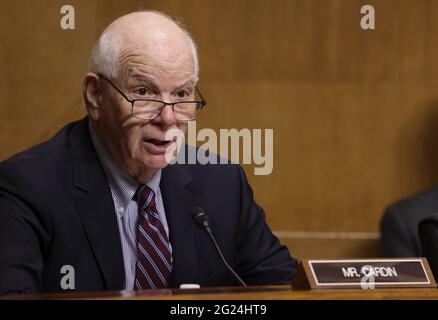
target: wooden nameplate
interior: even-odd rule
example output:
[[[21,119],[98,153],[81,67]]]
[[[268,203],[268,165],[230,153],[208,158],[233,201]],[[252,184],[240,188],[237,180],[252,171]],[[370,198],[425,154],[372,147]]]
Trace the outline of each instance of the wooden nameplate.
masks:
[[[426,258],[395,258],[393,259],[357,259],[335,260],[302,260],[298,271],[292,284],[292,288],[303,289],[364,289],[387,288],[436,288],[436,283]]]

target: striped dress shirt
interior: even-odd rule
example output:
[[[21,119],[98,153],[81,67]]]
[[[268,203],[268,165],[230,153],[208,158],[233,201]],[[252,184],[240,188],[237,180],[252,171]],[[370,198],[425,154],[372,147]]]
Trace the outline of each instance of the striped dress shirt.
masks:
[[[125,290],[132,290],[134,287],[135,275],[137,259],[137,242],[136,238],[138,215],[138,207],[137,202],[134,198],[135,193],[140,184],[115,162],[100,142],[90,121],[89,127],[91,138],[98,156],[106,175],[112,195],[118,225],[124,262],[125,276]],[[150,188],[154,191],[155,195],[156,207],[165,230],[169,239],[169,231],[160,188],[161,170],[158,170],[146,184]]]

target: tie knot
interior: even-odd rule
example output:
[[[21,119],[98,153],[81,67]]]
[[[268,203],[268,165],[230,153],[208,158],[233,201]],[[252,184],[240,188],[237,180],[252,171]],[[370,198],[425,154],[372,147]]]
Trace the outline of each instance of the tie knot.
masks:
[[[147,186],[145,185],[140,185],[136,193],[136,198],[139,207],[144,209],[147,208],[155,208],[155,196],[154,191]]]

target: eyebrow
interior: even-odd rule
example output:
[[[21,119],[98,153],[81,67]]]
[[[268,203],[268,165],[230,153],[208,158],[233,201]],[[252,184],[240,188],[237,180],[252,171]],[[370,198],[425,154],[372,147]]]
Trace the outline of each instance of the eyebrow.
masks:
[[[190,84],[193,85],[194,85],[194,80],[192,79],[190,79],[184,82],[180,85],[176,88],[181,88]]]
[[[146,75],[133,75],[131,79],[134,79],[142,83],[146,84],[150,86],[155,90],[158,90],[158,87],[151,78]],[[175,88],[175,90],[181,89],[183,87],[189,85],[194,85],[195,81],[193,79],[189,79],[189,80],[184,81]]]
[[[154,89],[158,89],[158,88],[155,84],[153,80],[146,76],[138,75],[133,75],[129,81],[128,79],[128,84],[130,81],[131,80],[135,80],[139,82],[141,84],[146,84],[154,88]]]

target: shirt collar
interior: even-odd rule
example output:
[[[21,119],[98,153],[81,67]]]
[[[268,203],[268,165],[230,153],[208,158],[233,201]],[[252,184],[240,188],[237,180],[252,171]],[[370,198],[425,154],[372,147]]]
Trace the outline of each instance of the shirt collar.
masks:
[[[107,176],[113,196],[115,202],[119,205],[126,207],[130,200],[134,197],[135,193],[140,185],[139,183],[116,163],[109,154],[99,140],[90,121],[89,124],[89,129],[92,141],[99,159]],[[161,170],[158,170],[149,180],[146,185],[153,190],[156,195],[159,191],[159,187],[161,178]]]

